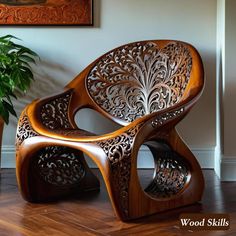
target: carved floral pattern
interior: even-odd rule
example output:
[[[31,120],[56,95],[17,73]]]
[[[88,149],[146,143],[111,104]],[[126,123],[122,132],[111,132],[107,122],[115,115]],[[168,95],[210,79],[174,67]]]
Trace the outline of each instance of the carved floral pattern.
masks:
[[[40,176],[47,182],[53,185],[60,186],[66,186],[78,184],[82,180],[85,175],[85,170],[82,163],[79,158],[80,155],[78,153],[79,151],[71,149],[66,147],[54,146],[50,146],[41,150],[38,154],[37,165]]]
[[[184,92],[189,80],[192,66],[192,59],[189,50],[184,44],[177,42],[172,42],[168,44],[163,48],[159,48],[158,45],[152,42],[140,42],[127,45],[114,50],[105,55],[91,70],[87,78],[87,88],[90,95],[101,108],[113,116],[128,122],[130,122],[141,116],[167,108],[179,102]]]
[[[72,128],[72,127],[69,121],[68,112],[69,103],[70,101],[72,92],[70,91],[57,97],[45,103],[42,107],[40,112],[41,116],[41,120],[44,126],[49,129],[54,130],[64,128],[64,129],[68,129]]]
[[[121,210],[125,216],[128,216],[128,192],[130,179],[131,163],[131,156],[132,146],[134,142],[134,139],[142,124],[140,124],[137,126],[132,128],[128,131],[119,136],[110,139],[102,142],[98,142],[98,145],[103,149],[106,154],[111,165],[111,171],[114,185],[113,186],[119,201],[121,205]]]
[[[157,116],[152,122],[152,126],[155,128],[164,124],[169,121],[174,119],[179,116],[184,112],[184,108],[182,108],[184,107],[180,108],[174,111],[168,112],[164,114]]]
[[[155,158],[155,162],[156,170],[154,178],[150,185],[144,190],[153,197],[158,198],[163,198],[170,197],[177,194],[180,191],[184,188],[186,182],[187,182],[189,174],[189,168],[187,164],[178,154],[173,151],[169,151],[165,152],[158,152],[156,156],[153,158]]]
[[[0,3],[0,24],[42,24],[91,24],[91,1],[85,0],[58,0],[52,1],[48,0],[47,3],[43,4],[19,6],[14,6],[4,5]]]
[[[24,112],[21,116],[19,120],[17,129],[16,138],[16,145],[17,147],[26,139],[31,137],[38,136],[38,133],[34,131],[29,121],[28,117]]]

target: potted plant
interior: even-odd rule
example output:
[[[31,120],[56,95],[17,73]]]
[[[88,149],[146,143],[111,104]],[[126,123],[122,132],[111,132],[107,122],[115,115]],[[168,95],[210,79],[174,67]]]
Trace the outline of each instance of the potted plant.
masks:
[[[12,98],[17,99],[15,91],[21,91],[25,93],[29,87],[31,82],[34,78],[31,67],[30,63],[35,63],[35,58],[38,57],[37,54],[28,48],[21,45],[15,43],[13,40],[20,40],[12,35],[8,35],[0,37],[0,162],[1,160],[1,151],[2,135],[3,131],[4,123],[8,124],[10,114],[16,117],[16,113],[12,102]]]

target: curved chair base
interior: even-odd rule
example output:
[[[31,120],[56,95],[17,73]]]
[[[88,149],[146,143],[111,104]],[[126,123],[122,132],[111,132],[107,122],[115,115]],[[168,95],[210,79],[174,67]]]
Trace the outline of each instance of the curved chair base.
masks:
[[[103,176],[112,204],[117,215],[121,220],[125,221],[134,219],[171,209],[192,204],[201,200],[204,186],[203,176],[199,165],[194,156],[182,140],[174,129],[161,136],[158,134],[149,141],[145,143],[150,149],[153,155],[155,163],[155,169],[153,179],[149,185],[144,189],[141,187],[137,171],[137,166],[133,163],[137,162],[137,154],[127,152],[123,159],[117,162],[113,160],[109,162],[109,156],[107,162],[104,166],[99,166],[101,172],[109,176]],[[31,202],[40,202],[51,201],[81,192],[99,189],[99,182],[89,168],[84,158],[82,151],[72,148],[54,145],[41,148],[37,151],[26,153],[26,163],[24,165],[20,165],[22,169],[17,168],[19,172],[18,178],[22,193],[25,199]],[[19,151],[17,160],[24,159]],[[109,149],[115,146],[105,146],[108,155]],[[118,151],[120,146],[116,144]],[[112,155],[116,156],[115,151]]]
[[[123,159],[123,161],[119,163],[119,169],[114,179],[111,178],[109,183],[107,183],[113,191],[111,195],[113,197],[112,201],[117,214],[121,220],[125,221],[142,217],[175,208],[193,204],[201,200],[204,187],[204,181],[201,169],[195,157],[184,143],[175,130],[166,133],[166,139],[161,139],[157,136],[150,141],[145,143],[150,149],[153,155],[155,162],[155,173],[151,182],[145,189],[142,189],[137,172],[137,166],[133,164],[137,161],[137,155],[129,157],[132,161],[132,164],[129,168],[129,159]],[[118,182],[123,188],[116,187]],[[122,172],[122,167],[126,167],[126,171]]]
[[[31,202],[41,202],[50,201],[81,192],[96,190],[99,190],[100,186],[99,181],[89,168],[87,164],[81,151],[66,147],[58,146],[49,146],[39,150],[31,156],[29,166],[28,164],[28,169],[21,170],[21,173],[27,173],[27,175],[22,175],[21,180],[22,183],[28,183],[22,186],[23,195],[25,199]],[[23,180],[24,176],[29,176],[31,177]]]

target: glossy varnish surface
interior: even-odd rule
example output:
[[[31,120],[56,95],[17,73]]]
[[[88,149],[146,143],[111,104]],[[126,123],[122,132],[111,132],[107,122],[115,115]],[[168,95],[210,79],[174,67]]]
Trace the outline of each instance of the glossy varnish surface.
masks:
[[[4,169],[1,174],[0,183],[0,236],[21,235],[29,236],[42,235],[72,236],[87,235],[149,235],[171,236],[186,235],[210,235],[214,236],[225,235],[233,236],[236,235],[236,182],[222,182],[217,178],[212,170],[205,170],[204,175],[206,182],[206,187],[203,198],[202,203],[169,211],[144,218],[127,223],[123,223],[116,218],[111,205],[101,176],[98,170],[93,170],[101,182],[101,187],[100,192],[92,192],[56,202],[44,204],[31,204],[23,200],[18,192],[14,170],[8,170]],[[178,220],[179,214],[185,212],[193,213],[196,212],[210,213],[229,213],[231,220],[231,227],[229,231],[213,231],[191,232],[180,230],[178,226]],[[153,171],[150,170],[141,170],[142,182],[145,184]]]
[[[101,171],[110,199],[118,218],[124,221],[132,220],[167,210],[192,204],[201,200],[204,188],[204,181],[200,166],[191,151],[176,131],[175,126],[185,117],[201,95],[204,83],[204,72],[201,58],[196,49],[187,43],[173,40],[153,40],[147,41],[135,42],[118,47],[100,57],[89,65],[60,92],[56,95],[34,101],[25,108],[19,120],[16,138],[16,172],[19,188],[25,200],[32,202],[45,202],[71,195],[77,192],[99,189],[99,182],[89,169],[83,157],[83,153],[90,157]],[[74,117],[77,111],[83,108],[90,108],[105,116],[123,127],[113,132],[100,135],[95,135],[81,129],[75,124]],[[138,151],[143,144],[149,147],[153,155],[155,163],[155,175],[147,189],[142,189],[139,182],[137,172],[137,157]]]

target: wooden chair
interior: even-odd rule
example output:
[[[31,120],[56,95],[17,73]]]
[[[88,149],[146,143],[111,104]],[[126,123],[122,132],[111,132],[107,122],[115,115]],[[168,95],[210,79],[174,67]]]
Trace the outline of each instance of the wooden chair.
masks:
[[[176,124],[183,119],[200,96],[204,85],[204,75],[202,62],[198,53],[194,47],[184,42],[167,40],[153,40],[127,44],[110,51],[93,62],[65,87],[64,92],[34,102],[26,107],[19,120],[16,139],[17,152],[16,157],[16,168],[18,184],[23,197],[29,202],[39,202],[52,200],[81,191],[86,191],[99,188],[99,182],[86,163],[82,153],[87,154],[96,164],[100,170],[105,182],[108,193],[117,216],[124,221],[148,215],[170,209],[194,203],[201,199],[204,187],[204,181],[201,169],[195,157],[180,137],[175,128]],[[124,127],[114,132],[98,136],[94,134],[78,128],[74,120],[75,113],[82,108],[91,108]],[[137,156],[139,149],[143,143],[149,147],[155,160],[155,173],[153,179],[146,189],[142,189],[137,172]]]

